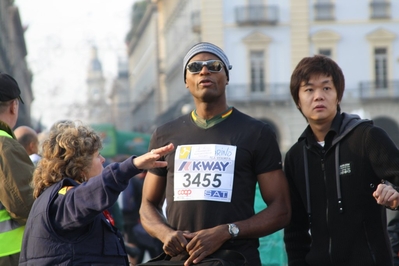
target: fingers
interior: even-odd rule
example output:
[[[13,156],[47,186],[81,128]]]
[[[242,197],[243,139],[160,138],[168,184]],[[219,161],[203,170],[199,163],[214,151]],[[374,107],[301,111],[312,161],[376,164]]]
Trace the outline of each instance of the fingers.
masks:
[[[211,254],[220,248],[220,246],[226,241],[219,236],[221,235],[217,232],[223,227],[220,226],[209,229],[206,229],[191,233],[183,233],[184,237],[189,241],[186,247],[186,249],[190,257],[186,260],[184,265],[188,266],[189,265],[198,263]]]
[[[192,263],[196,264],[203,260],[205,257],[209,255],[206,251],[197,250],[191,253],[190,252],[190,257],[185,261],[184,265],[187,266],[191,265]]]
[[[158,155],[162,156],[172,151],[173,151],[174,147],[175,146],[171,143],[167,145],[156,149],[153,149],[149,152],[152,154],[160,154]]]
[[[169,236],[169,240],[165,241],[164,244],[163,249],[165,253],[171,256],[176,256],[180,254],[186,250],[187,241],[184,237],[180,231],[175,231],[174,233]]]
[[[174,146],[172,143],[165,146],[155,149],[153,149],[145,154],[137,157],[133,159],[133,164],[139,169],[149,169],[153,168],[166,167],[167,163],[164,161],[157,161],[160,157],[174,150]]]
[[[379,184],[376,190],[373,194],[373,195],[376,200],[378,204],[388,206],[392,208],[396,208],[398,204],[399,200],[399,193],[391,186],[383,184]]]

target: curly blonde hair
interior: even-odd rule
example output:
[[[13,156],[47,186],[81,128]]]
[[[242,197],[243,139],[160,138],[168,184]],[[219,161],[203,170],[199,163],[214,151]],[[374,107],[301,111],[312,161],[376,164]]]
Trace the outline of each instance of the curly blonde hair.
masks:
[[[90,128],[79,122],[65,121],[53,126],[49,133],[49,135],[44,141],[42,147],[43,150],[42,157],[34,173],[32,183],[34,190],[33,195],[35,199],[47,188],[65,178],[71,178],[80,183],[87,180],[87,172],[91,165],[94,153],[98,151],[102,148],[102,143],[100,137]]]

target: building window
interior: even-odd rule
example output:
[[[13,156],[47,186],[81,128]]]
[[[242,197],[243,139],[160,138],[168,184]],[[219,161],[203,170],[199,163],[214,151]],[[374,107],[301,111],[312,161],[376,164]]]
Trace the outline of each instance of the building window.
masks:
[[[389,18],[390,16],[390,3],[385,0],[371,0],[370,4],[371,10],[371,18],[377,19],[382,18]]]
[[[374,50],[375,70],[375,88],[378,89],[385,89],[388,87],[387,66],[387,49],[385,48],[375,48]]]
[[[333,20],[334,18],[334,4],[330,1],[332,0],[316,0],[316,2],[314,6],[315,8],[315,20]]]
[[[264,51],[251,51],[250,53],[251,75],[251,92],[263,92],[265,91],[264,62],[265,61],[264,56]]]
[[[198,10],[191,13],[191,21],[192,31],[195,33],[200,33],[201,31],[201,14]]]
[[[331,49],[326,49],[322,48],[324,49],[319,49],[319,54],[324,55],[331,58],[332,53]]]
[[[310,39],[313,47],[312,49],[312,53],[317,54],[321,54],[329,57],[334,60],[336,60],[337,54],[337,47],[338,43],[341,38],[339,34],[333,31],[327,30],[322,30],[317,32],[310,36]]]

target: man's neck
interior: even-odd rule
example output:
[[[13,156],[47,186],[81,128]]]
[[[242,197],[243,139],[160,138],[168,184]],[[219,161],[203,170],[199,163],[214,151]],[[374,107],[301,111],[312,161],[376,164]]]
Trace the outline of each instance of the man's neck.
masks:
[[[196,115],[201,118],[205,120],[207,120],[211,119],[216,116],[222,113],[228,109],[229,108],[226,103],[222,104],[218,104],[210,103],[212,104],[206,103],[202,103],[200,104],[196,104]]]
[[[330,123],[317,124],[319,123],[309,123],[309,124],[316,139],[316,141],[320,142],[325,140],[325,137],[329,131],[331,127],[332,121],[328,122]]]

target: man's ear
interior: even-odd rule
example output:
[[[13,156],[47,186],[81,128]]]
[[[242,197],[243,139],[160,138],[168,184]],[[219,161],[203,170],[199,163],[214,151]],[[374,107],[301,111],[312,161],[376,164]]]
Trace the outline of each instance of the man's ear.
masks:
[[[19,100],[13,100],[11,104],[10,105],[10,111],[12,114],[16,114],[18,110],[18,103],[17,101]]]

